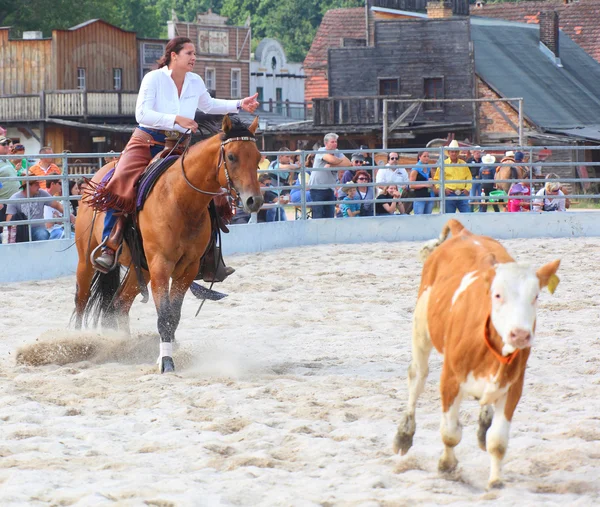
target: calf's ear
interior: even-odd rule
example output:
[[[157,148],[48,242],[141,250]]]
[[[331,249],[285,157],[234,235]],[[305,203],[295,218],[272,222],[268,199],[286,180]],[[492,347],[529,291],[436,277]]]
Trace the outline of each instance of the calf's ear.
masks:
[[[539,280],[540,288],[548,287],[550,294],[554,292],[559,282],[559,279],[556,273],[560,264],[560,260],[557,259],[546,264],[541,267],[537,270],[536,274]]]

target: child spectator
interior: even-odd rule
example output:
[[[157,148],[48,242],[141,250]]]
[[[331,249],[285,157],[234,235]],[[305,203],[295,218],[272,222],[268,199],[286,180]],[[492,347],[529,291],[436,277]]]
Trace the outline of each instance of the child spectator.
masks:
[[[507,208],[507,212],[515,212],[530,211],[530,201],[526,199],[521,199],[518,197],[525,196],[530,196],[531,192],[529,186],[524,183],[519,182],[512,185],[509,191],[509,196]]]
[[[376,214],[379,216],[385,216],[394,215],[396,211],[400,214],[404,214],[404,208],[402,202],[392,202],[388,203],[378,202],[376,204]],[[400,193],[397,185],[390,185],[385,188],[384,192],[377,197],[377,200],[390,199],[396,199],[400,198]]]
[[[340,207],[343,217],[352,217],[359,216],[360,212],[360,205],[356,199],[356,194],[357,190],[356,187],[343,187],[342,190],[344,192],[345,196]]]

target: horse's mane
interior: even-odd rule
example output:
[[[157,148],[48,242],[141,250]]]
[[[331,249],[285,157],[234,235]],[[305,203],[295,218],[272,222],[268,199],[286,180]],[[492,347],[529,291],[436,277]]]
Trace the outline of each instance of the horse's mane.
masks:
[[[204,140],[215,135],[220,132],[224,115],[216,115],[208,114],[197,111],[194,119],[198,125],[198,130],[193,137],[193,142]],[[237,115],[228,115],[233,126],[227,134],[221,133],[221,140],[225,140],[234,137],[239,137],[244,136],[255,137],[248,129],[248,125]]]

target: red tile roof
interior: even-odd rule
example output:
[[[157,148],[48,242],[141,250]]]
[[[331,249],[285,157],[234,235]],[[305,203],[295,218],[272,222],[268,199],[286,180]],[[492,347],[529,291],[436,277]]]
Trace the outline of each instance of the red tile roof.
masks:
[[[553,10],[558,12],[560,29],[579,45],[591,56],[600,62],[600,0],[581,0],[571,3],[566,3],[562,0],[548,0],[546,1],[531,1],[489,4],[479,8],[471,6],[471,15],[501,19],[513,21],[539,24],[539,12]]]
[[[327,65],[327,49],[341,47],[341,42],[342,38],[366,38],[366,15],[364,7],[358,7],[352,8],[333,9],[326,12],[318,29],[310,49],[304,61],[304,68],[306,69],[322,67]]]
[[[366,16],[364,7],[350,8],[333,9],[326,12],[318,29],[309,51],[304,61],[304,67],[306,76],[305,85],[305,100],[310,101],[314,98],[323,98],[329,95],[327,70],[328,56],[328,49],[341,47],[343,38],[366,38]]]

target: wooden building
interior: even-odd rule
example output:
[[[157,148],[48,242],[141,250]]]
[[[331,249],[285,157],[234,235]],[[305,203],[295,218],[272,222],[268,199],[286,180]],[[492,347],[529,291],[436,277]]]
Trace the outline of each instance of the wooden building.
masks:
[[[140,82],[144,75],[157,67],[157,60],[163,55],[168,41],[159,39],[138,39],[135,33],[123,30],[97,18],[65,30],[53,30],[51,37],[43,38],[41,32],[27,32],[22,39],[9,38],[9,28],[0,28],[0,123],[7,128],[9,137],[24,143],[28,152],[37,152],[41,146],[51,146],[56,153],[66,151],[88,153],[122,150],[135,126],[135,106]],[[249,95],[251,31],[249,27],[227,26],[225,18],[209,12],[199,15],[195,23],[169,22],[169,36],[182,35],[189,36],[197,47],[197,61],[194,71],[203,77],[212,94],[220,98],[241,98]]]

